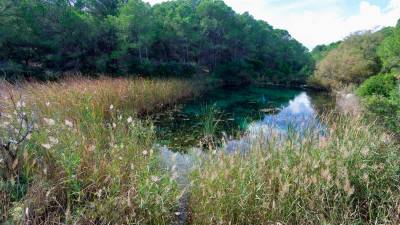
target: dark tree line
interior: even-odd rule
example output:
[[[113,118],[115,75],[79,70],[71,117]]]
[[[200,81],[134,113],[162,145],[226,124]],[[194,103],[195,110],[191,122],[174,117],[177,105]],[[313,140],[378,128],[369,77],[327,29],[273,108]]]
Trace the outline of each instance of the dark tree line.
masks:
[[[76,71],[88,74],[106,73],[115,75],[132,74],[154,76],[187,76],[201,72],[211,72],[226,81],[245,81],[255,79],[262,79],[282,82],[303,81],[313,68],[313,61],[307,49],[289,35],[287,31],[275,29],[264,21],[256,20],[248,13],[237,14],[221,0],[175,0],[152,6],[140,0],[1,0],[0,5],[0,74],[8,79],[23,77],[31,77],[39,79],[56,79],[64,72]]]

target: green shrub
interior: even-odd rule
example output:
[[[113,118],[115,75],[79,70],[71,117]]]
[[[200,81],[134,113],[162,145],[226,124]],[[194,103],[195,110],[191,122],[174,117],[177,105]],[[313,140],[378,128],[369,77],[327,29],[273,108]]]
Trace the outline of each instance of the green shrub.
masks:
[[[357,94],[363,97],[375,95],[380,95],[385,97],[389,97],[391,93],[396,87],[396,79],[394,75],[395,74],[382,74],[371,77],[364,82],[362,84],[358,89]]]
[[[357,91],[358,95],[363,98],[363,102],[367,110],[367,115],[377,119],[379,121],[387,128],[392,132],[398,135],[400,134],[400,86],[396,81],[397,77],[393,74],[382,74],[372,77],[367,80],[359,87]]]
[[[379,47],[378,52],[379,55],[382,61],[383,67],[385,71],[398,70],[400,69],[400,27],[394,29],[388,37],[383,41]]]
[[[394,96],[390,96],[390,98],[386,98],[382,96],[378,95],[374,95],[364,98],[364,102],[368,111],[366,112],[374,118],[381,122],[385,127],[389,129],[389,131],[393,132],[398,135],[400,135],[400,102],[399,104],[400,95]]]

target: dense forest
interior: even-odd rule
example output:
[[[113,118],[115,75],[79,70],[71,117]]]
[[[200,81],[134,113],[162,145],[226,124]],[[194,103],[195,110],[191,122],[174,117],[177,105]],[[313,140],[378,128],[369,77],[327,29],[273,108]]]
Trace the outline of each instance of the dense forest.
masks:
[[[79,72],[85,74],[135,75],[150,76],[169,76],[186,77],[196,73],[210,73],[229,83],[260,79],[278,82],[303,81],[313,68],[313,61],[307,49],[292,37],[287,31],[276,29],[264,21],[257,20],[247,13],[241,14],[236,13],[221,0],[182,0],[170,1],[152,6],[140,0],[2,0],[0,4],[0,66],[1,76],[10,80],[23,77],[43,80],[56,79],[66,72]]]

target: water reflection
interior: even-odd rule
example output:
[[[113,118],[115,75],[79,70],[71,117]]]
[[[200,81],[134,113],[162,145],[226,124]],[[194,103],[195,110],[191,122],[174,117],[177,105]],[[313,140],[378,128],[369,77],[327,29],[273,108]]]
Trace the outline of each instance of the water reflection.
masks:
[[[304,135],[309,132],[317,132],[317,135],[323,135],[326,128],[318,119],[318,115],[311,101],[311,99],[306,92],[302,92],[298,95],[285,106],[282,107],[277,114],[266,114],[263,119],[254,122],[249,125],[247,131],[243,137],[238,140],[231,140],[226,143],[225,150],[228,152],[234,152],[239,151],[243,153],[249,150],[257,137],[267,141],[271,136],[277,137],[283,140],[288,136],[291,131],[301,135]]]
[[[245,88],[227,90],[219,89],[212,90],[205,95],[183,105],[180,105],[171,110],[159,114],[154,117],[157,135],[160,144],[169,146],[177,151],[185,151],[189,148],[198,144],[198,140],[204,135],[204,122],[208,116],[207,113],[211,110],[204,110],[205,107],[214,107],[217,111],[215,118],[219,120],[218,127],[216,127],[214,135],[221,139],[222,131],[229,136],[235,136],[239,133],[243,133],[255,121],[262,121],[266,115],[276,114],[283,111],[282,106],[292,105],[294,111],[304,108],[301,104],[305,104],[312,105],[310,101],[301,103],[296,99],[307,99],[307,96],[312,96],[311,100],[315,101],[319,95],[312,95],[304,93],[298,89],[290,89],[271,87],[250,86]]]
[[[309,127],[318,124],[317,113],[313,106],[309,97],[306,92],[302,92],[292,100],[289,101],[288,105],[282,108],[277,114],[273,115],[265,115],[263,119],[260,121],[253,122],[249,127],[249,131],[253,133],[260,129],[264,127],[272,127],[281,131],[282,132],[288,132],[288,129],[294,129],[299,132],[300,132]]]
[[[305,92],[301,92],[279,108],[278,113],[274,114],[270,114],[264,113],[260,119],[250,123],[247,127],[241,138],[228,140],[223,148],[227,153],[239,152],[244,153],[248,151],[256,141],[257,139],[261,139],[265,141],[272,137],[284,140],[291,133],[295,133],[299,135],[310,135],[309,132],[313,132],[313,135],[323,135],[326,129],[326,127],[319,120],[317,111],[312,103],[312,98]],[[162,159],[164,166],[168,169],[173,169],[173,172],[182,173],[178,171],[187,171],[193,161],[190,155],[171,151],[172,150],[165,146],[161,148]],[[267,101],[265,95],[262,95],[261,99]],[[197,155],[202,153],[200,150],[196,149]],[[180,181],[184,183],[184,180]]]
[[[278,137],[284,140],[292,131],[301,135],[308,131],[316,131],[322,135],[325,128],[318,119],[318,113],[315,107],[312,103],[312,98],[305,92],[300,92],[291,99],[287,99],[287,93],[283,97],[275,95],[267,95],[264,91],[257,94],[236,94],[235,99],[240,99],[239,101],[235,101],[229,98],[219,102],[220,108],[222,104],[225,110],[230,109],[233,114],[240,115],[239,119],[243,119],[244,115],[251,115],[247,112],[254,112],[254,109],[259,113],[262,108],[269,104],[279,102],[277,113],[272,113],[274,110],[262,113],[259,117],[252,117],[254,121],[249,123],[241,138],[229,140],[221,149],[228,153],[234,153],[239,152],[244,154],[249,151],[259,138],[265,141],[272,137]],[[188,217],[188,191],[189,185],[188,176],[192,169],[197,157],[208,157],[202,150],[193,146],[189,154],[173,151],[166,146],[156,146],[160,149],[161,155],[161,163],[164,168],[172,173],[172,176],[176,177],[177,183],[185,191],[180,201],[178,212],[179,216],[177,224],[184,224]],[[186,125],[195,123],[200,121],[191,121],[200,118],[191,116],[188,112],[185,114],[179,111],[180,118],[186,118],[177,127],[182,130]],[[170,121],[174,127],[176,124],[173,116],[169,114]],[[192,125],[192,129],[183,129],[185,133],[196,132]],[[191,105],[187,108],[194,111],[191,112],[197,112],[202,110],[193,110],[196,106]],[[286,104],[282,103],[282,99],[286,99]],[[220,100],[228,96],[222,95]],[[218,101],[214,101],[217,106]],[[167,126],[168,128],[173,126]]]

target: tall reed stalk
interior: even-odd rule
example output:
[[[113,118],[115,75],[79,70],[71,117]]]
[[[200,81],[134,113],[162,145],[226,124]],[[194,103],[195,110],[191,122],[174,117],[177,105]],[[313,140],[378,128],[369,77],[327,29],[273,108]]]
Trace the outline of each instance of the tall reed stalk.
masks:
[[[290,140],[283,139],[272,130],[268,131],[269,135],[261,134],[252,140],[250,151],[243,155],[239,148],[236,154],[229,154],[222,150],[207,154],[199,159],[199,166],[191,175],[191,187],[190,204],[193,224],[398,224],[400,220],[400,169],[399,146],[394,143],[390,137],[373,124],[367,124],[362,120],[349,117],[330,115],[327,119],[330,127],[326,134],[315,138],[315,132],[307,132],[303,135],[291,135]]]

